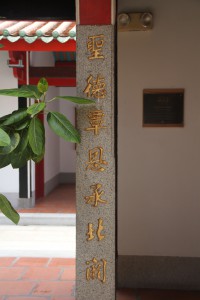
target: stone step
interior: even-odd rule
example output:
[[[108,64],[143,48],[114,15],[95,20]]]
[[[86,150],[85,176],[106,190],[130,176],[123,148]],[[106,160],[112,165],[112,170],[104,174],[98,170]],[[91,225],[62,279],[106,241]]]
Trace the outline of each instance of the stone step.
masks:
[[[75,257],[76,243],[76,227],[74,226],[36,225],[29,225],[25,226],[17,225],[0,225],[0,257],[64,257],[71,257],[71,258]]]
[[[58,213],[20,213],[20,220],[18,224],[19,225],[44,225],[61,226],[65,226],[63,225],[70,226],[76,226],[76,214]],[[6,217],[1,213],[0,214],[0,225],[13,225],[13,222]]]

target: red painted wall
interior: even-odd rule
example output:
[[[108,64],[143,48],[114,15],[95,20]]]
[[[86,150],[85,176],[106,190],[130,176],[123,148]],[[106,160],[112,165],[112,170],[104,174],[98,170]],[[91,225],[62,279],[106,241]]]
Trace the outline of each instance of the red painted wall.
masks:
[[[111,11],[112,1],[110,0],[79,0],[79,4],[80,24],[83,25],[107,25],[111,24]]]

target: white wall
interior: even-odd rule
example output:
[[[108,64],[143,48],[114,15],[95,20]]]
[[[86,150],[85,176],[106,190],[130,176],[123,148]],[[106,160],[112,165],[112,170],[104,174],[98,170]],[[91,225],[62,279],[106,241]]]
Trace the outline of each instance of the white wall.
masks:
[[[46,149],[44,161],[45,165],[45,182],[47,182],[51,179],[60,173],[75,173],[75,165],[76,157],[75,144],[68,142],[63,139],[58,137],[50,128],[45,117],[45,121],[46,143]],[[48,110],[54,111],[58,111],[66,116],[72,124],[75,124],[75,105],[69,101],[61,100],[55,100],[48,105]],[[61,88],[49,87],[48,94],[48,98],[50,99],[54,97],[59,95],[66,96],[74,96],[76,91],[75,92],[75,88]]]
[[[46,148],[44,161],[45,165],[45,182],[47,182],[53,178],[60,173],[75,173],[75,160],[76,156],[75,145],[64,140],[56,135],[52,131],[49,127],[47,123],[45,117],[45,121],[46,143]],[[69,101],[61,100],[57,100],[52,102],[48,105],[48,109],[53,111],[59,111],[65,115],[70,120],[72,124],[75,124],[75,105]],[[54,60],[52,52],[41,52],[31,52],[31,66],[54,66]],[[48,94],[48,99],[52,98],[59,95],[66,96],[76,96],[76,88],[66,87],[49,87]]]
[[[60,172],[63,173],[75,173],[76,165],[76,155],[75,144],[73,143],[68,142],[62,139],[60,141]],[[75,124],[75,104],[71,102],[63,100],[60,100],[60,112],[64,114],[69,120],[74,126]],[[64,88],[59,88],[59,95],[66,96],[76,96],[76,88],[74,87],[66,87]]]
[[[18,169],[13,169],[10,165],[6,167],[1,169],[0,170],[0,193],[18,193],[19,191],[19,175],[18,177],[19,172]],[[0,51],[0,89],[13,88],[17,88],[17,79],[13,77],[13,72],[12,68],[9,68],[7,64],[7,60],[9,59],[7,51]],[[18,107],[18,98],[11,97],[5,96],[0,96],[0,117],[6,114],[10,113]]]
[[[45,170],[44,175],[44,179],[45,183],[47,182],[59,174],[60,149],[60,145],[59,138],[50,128],[46,120],[46,114],[44,118],[45,132],[45,147],[44,168]],[[39,67],[46,66],[52,66],[54,65],[54,61],[53,57],[52,52],[41,52],[37,51],[35,52],[31,52],[31,58],[30,60],[31,66],[41,66]],[[59,90],[55,87],[49,87],[47,95],[48,100],[52,99],[53,97],[58,95]],[[59,111],[59,101],[57,100],[48,104],[48,105],[47,109],[51,111]]]
[[[46,66],[54,66],[54,59],[53,54],[52,52],[40,51],[35,51],[30,53],[30,65],[33,66],[43,67]]]
[[[148,255],[181,256],[200,256],[200,242],[199,238],[200,222],[200,89],[200,2],[193,0],[171,0],[167,1],[153,0],[124,0],[119,2],[118,10],[121,12],[150,10],[154,16],[154,29],[149,32],[118,32],[118,71],[119,133],[118,141],[119,149],[119,181],[118,230],[119,234],[118,245],[119,255]],[[142,128],[142,105],[144,88],[185,88],[185,100],[184,114],[185,124],[183,128]]]
[[[56,136],[49,127],[45,118],[46,138],[46,149],[44,162],[45,164],[45,182],[50,180],[60,173],[75,173],[75,157],[76,159],[75,145],[65,141]],[[19,170],[8,166],[0,170],[0,193],[19,193],[19,180],[18,176]],[[0,51],[0,89],[7,88],[17,88],[17,79],[13,75],[13,70],[7,66],[8,55],[8,51]],[[71,122],[75,125],[75,105],[67,101],[56,100],[48,106],[50,110],[59,111],[66,115]],[[54,60],[52,52],[41,52],[32,52],[30,62],[31,66],[54,66]],[[0,116],[10,113],[18,107],[18,101],[14,97],[0,96]],[[76,96],[76,88],[63,88],[49,87],[48,96],[49,99],[57,95],[61,95]],[[33,191],[35,186],[34,177],[34,167],[32,173],[32,183]]]
[[[60,167],[60,140],[58,136],[51,130],[46,120],[46,115],[44,119],[45,131],[45,148],[44,167],[45,173],[44,171],[45,177],[45,182],[46,182],[58,175],[60,171],[59,169]],[[59,103],[57,100],[48,104],[47,110],[51,111],[59,111]],[[58,89],[54,87],[49,87],[48,94],[48,99],[52,99],[53,97],[58,95]]]

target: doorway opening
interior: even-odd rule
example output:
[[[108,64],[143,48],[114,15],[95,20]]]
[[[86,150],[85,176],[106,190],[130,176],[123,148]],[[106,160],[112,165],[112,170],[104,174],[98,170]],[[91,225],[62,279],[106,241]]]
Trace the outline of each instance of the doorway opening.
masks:
[[[61,95],[76,96],[76,44],[75,40],[76,34],[76,23],[73,21],[58,21],[41,21],[37,22],[33,21],[13,21],[5,22],[9,28],[0,28],[3,37],[4,50],[8,50],[9,55],[8,60],[8,66],[13,69],[13,74],[17,81],[19,87],[25,84],[32,84],[36,85],[41,77],[45,77],[48,81],[50,98]],[[58,211],[59,206],[58,199],[56,200],[54,196],[51,196],[55,187],[61,195],[63,190],[67,191],[70,190],[70,200],[75,198],[75,159],[76,157],[74,144],[62,141],[51,132],[48,127],[45,119],[42,119],[46,129],[45,156],[41,163],[31,164],[19,169],[19,198],[32,198],[29,205],[19,206],[14,208],[35,210],[39,204],[41,211],[47,210],[47,201],[49,205],[48,211]],[[59,100],[52,103],[52,110],[59,111],[66,115],[73,125],[75,122],[75,108],[74,104]],[[28,106],[26,98],[18,98],[18,104],[20,108],[23,105]],[[75,199],[69,203],[69,212],[75,213]],[[67,205],[61,203],[62,211],[67,212]],[[28,35],[31,28],[31,37]],[[17,30],[12,32],[17,25]],[[6,30],[7,36],[3,35]],[[14,38],[11,43],[9,42]]]

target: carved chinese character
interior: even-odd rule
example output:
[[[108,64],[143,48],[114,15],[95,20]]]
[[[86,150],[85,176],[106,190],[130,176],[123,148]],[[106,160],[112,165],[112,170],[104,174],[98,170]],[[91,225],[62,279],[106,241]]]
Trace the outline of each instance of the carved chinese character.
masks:
[[[91,124],[91,127],[86,128],[85,130],[88,131],[93,130],[95,135],[98,135],[99,134],[99,130],[102,129],[108,128],[107,127],[102,125],[104,117],[104,114],[102,110],[96,110],[94,111],[89,112],[88,116],[90,124]]]
[[[86,204],[90,204],[95,207],[97,207],[99,203],[103,203],[103,204],[107,203],[107,200],[105,200],[101,199],[101,197],[104,193],[104,191],[100,191],[100,190],[102,186],[101,184],[96,184],[91,186],[91,189],[93,189],[93,194],[89,196],[84,197],[86,201]]]
[[[95,234],[93,234],[95,230],[93,229],[93,225],[94,224],[90,223],[88,225],[88,231],[86,235],[88,236],[87,241],[89,241],[93,240],[95,236],[93,235]]]
[[[92,55],[88,57],[89,60],[98,59],[104,59],[104,56],[102,54],[102,48],[104,44],[104,35],[100,34],[102,35],[89,36],[88,39],[87,47],[91,54]]]
[[[98,75],[96,79],[95,80],[91,74],[87,79],[87,85],[84,91],[83,91],[89,98],[92,97],[98,99],[104,99],[106,95],[106,91],[105,86],[106,86],[105,82],[105,78]]]
[[[96,279],[97,280],[102,281],[100,282],[105,283],[106,281],[106,269],[107,261],[104,259],[99,260],[99,261],[95,258],[94,258],[90,261],[86,261],[86,265],[88,265],[88,267],[86,269],[86,278],[88,281]]]
[[[87,162],[88,166],[87,165],[86,170],[90,170],[100,172],[104,171],[106,169],[101,165],[108,165],[108,161],[107,163],[104,159],[103,161],[103,151],[104,151],[102,147],[96,147],[90,150],[89,151],[89,161]]]
[[[100,217],[98,220],[98,226],[96,232],[96,234],[99,242],[100,241],[106,236],[102,234],[103,229],[104,231],[103,221]],[[90,223],[88,225],[88,231],[86,235],[88,236],[87,241],[89,241],[93,240],[95,236],[94,237],[94,232],[95,230],[93,229],[93,225],[94,224]]]

